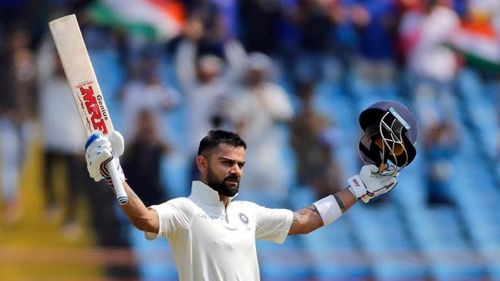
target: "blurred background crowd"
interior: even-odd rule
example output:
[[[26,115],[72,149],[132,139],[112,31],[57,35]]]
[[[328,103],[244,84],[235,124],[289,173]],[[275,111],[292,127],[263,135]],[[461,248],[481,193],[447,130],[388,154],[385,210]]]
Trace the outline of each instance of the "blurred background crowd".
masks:
[[[121,161],[129,183],[148,206],[177,196],[188,196],[190,181],[198,176],[193,161],[199,141],[211,127],[235,130],[248,142],[247,163],[239,197],[271,207],[298,209],[345,186],[345,179],[358,171],[361,164],[357,150],[359,135],[358,114],[371,103],[385,99],[397,99],[412,108],[419,120],[418,154],[413,164],[401,172],[398,189],[369,205],[358,205],[334,225],[303,237],[290,237],[282,246],[258,243],[262,280],[500,280],[500,90],[500,1],[494,0],[67,0],[0,0],[0,280],[176,280],[176,272],[166,241],[147,242],[140,231],[132,229],[118,208],[109,188],[88,178],[83,155],[85,135],[48,29],[49,20],[71,13],[76,13],[114,123],[125,137],[126,149]]]

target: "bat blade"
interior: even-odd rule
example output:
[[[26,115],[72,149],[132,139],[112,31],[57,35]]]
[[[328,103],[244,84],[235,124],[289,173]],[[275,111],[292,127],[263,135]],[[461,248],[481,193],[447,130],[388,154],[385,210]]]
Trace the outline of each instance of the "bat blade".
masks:
[[[54,20],[48,23],[67,79],[71,87],[73,96],[87,134],[89,136],[94,133],[98,132],[104,135],[111,134],[114,130],[109,113],[85,44],[76,16],[72,14]],[[128,204],[128,198],[126,194],[115,163],[112,161],[106,165],[111,176],[118,201],[121,205]]]
[[[108,110],[88,53],[75,15],[71,14],[57,19],[50,22],[49,26],[68,81],[71,87],[73,95],[88,136],[96,132],[104,134],[109,134],[114,130]]]

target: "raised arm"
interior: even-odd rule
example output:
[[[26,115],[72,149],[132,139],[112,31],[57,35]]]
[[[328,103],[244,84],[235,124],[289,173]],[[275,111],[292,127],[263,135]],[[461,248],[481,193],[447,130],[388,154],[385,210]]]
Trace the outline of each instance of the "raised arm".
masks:
[[[182,40],[177,49],[175,57],[176,71],[177,77],[184,92],[187,93],[196,85],[195,61],[196,47],[194,42],[185,39]]]
[[[183,36],[177,49],[175,56],[176,73],[184,94],[189,94],[193,87],[197,84],[196,63],[197,46],[200,39],[201,39],[205,32],[201,19],[194,17],[189,19],[188,19],[184,27]]]
[[[377,167],[373,165],[364,165],[359,174],[348,179],[349,187],[334,194],[318,200],[308,207],[299,210],[294,213],[293,221],[288,235],[305,234],[309,233],[325,225],[329,225],[339,218],[361,198],[363,202],[368,203],[373,198],[377,197],[391,190],[397,183],[398,174],[388,174],[380,173]]]
[[[155,210],[146,207],[142,201],[135,193],[130,186],[126,183],[124,174],[120,167],[118,157],[122,155],[124,150],[123,137],[116,131],[109,136],[104,137],[100,135],[93,135],[89,138],[85,147],[85,155],[87,164],[87,168],[91,177],[97,182],[105,178],[107,183],[111,185],[112,181],[106,168],[106,164],[110,161],[115,161],[119,170],[124,187],[129,199],[127,205],[120,205],[123,211],[134,226],[140,230],[158,234],[159,228],[159,219]]]
[[[242,44],[238,40],[231,39],[224,43],[224,53],[228,63],[228,68],[224,75],[225,75],[225,80],[231,87],[234,83],[238,83],[242,78],[246,70],[248,57],[246,52]]]
[[[159,220],[158,215],[154,209],[147,208],[142,201],[132,189],[126,182],[123,183],[124,187],[129,199],[128,204],[124,205],[120,205],[121,208],[130,221],[137,229],[153,233],[158,233],[159,229]]]
[[[315,204],[311,204],[310,206],[306,207],[294,212],[292,225],[289,232],[289,235],[306,234],[311,232],[325,225],[319,212]],[[348,189],[339,191],[333,195],[331,195],[335,201],[334,203],[332,200],[331,204],[337,204],[342,214],[355,204],[357,200],[354,196]],[[330,197],[326,197],[325,199]]]

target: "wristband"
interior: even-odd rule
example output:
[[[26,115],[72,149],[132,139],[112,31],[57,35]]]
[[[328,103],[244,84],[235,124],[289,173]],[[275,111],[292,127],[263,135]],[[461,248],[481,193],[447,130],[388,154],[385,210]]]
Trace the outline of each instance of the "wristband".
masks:
[[[342,212],[336,200],[333,195],[329,195],[329,196],[323,198],[313,203],[314,206],[316,207],[325,226],[330,224],[332,223],[340,217],[342,216]]]

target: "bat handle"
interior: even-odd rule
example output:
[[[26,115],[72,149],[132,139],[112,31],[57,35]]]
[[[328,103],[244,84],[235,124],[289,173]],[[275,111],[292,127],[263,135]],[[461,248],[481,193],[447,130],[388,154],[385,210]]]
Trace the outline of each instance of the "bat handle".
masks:
[[[123,183],[120,176],[119,176],[117,167],[114,161],[110,161],[107,165],[107,168],[109,172],[112,179],[118,203],[121,205],[126,205],[128,202],[128,197],[123,186]]]

